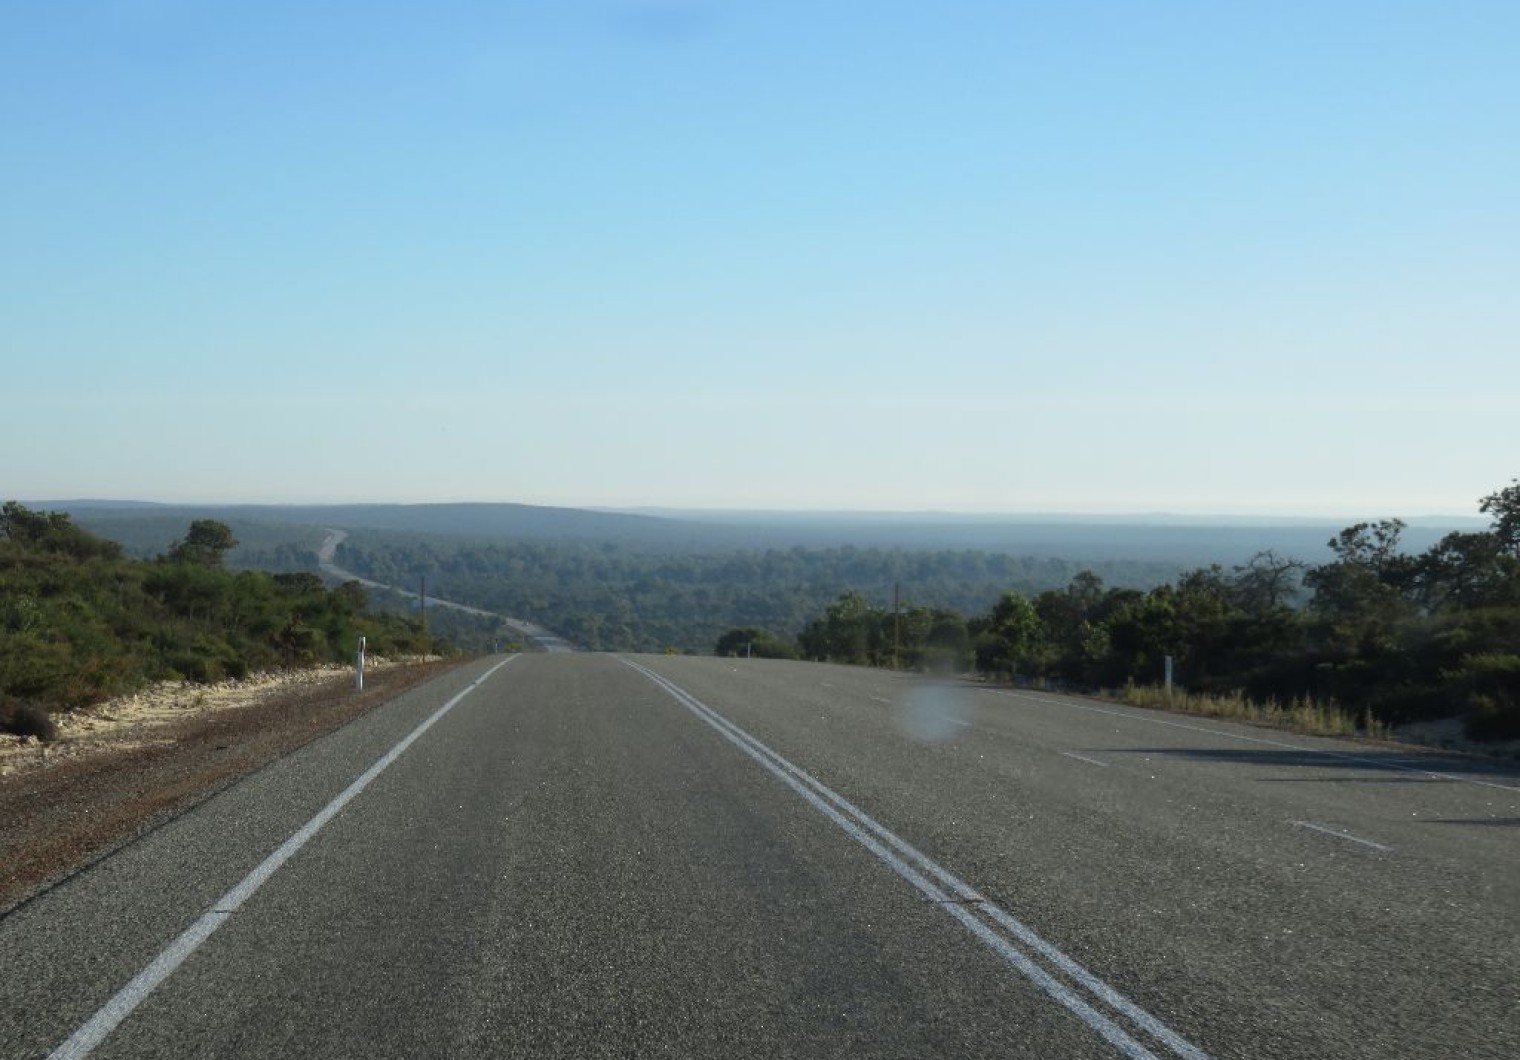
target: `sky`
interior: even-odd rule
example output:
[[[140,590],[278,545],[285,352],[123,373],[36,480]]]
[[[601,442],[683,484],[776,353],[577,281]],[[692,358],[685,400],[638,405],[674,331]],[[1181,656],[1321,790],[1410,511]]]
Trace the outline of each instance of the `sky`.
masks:
[[[915,511],[1260,513],[1356,516],[1475,514],[1478,500],[1520,474],[1520,4],[1394,0],[1130,2],[624,0],[214,3],[207,0],[0,0],[0,496],[197,502],[506,501],[554,505]]]

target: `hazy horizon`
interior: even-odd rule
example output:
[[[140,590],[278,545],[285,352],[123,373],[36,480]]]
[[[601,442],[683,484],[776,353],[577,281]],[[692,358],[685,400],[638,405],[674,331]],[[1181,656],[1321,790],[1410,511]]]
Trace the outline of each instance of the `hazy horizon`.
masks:
[[[1259,519],[1260,525],[1337,524],[1397,517],[1410,523],[1486,524],[1489,520],[1474,509],[1468,513],[1444,512],[1414,512],[1277,514],[1265,512],[1085,511],[972,511],[941,509],[716,508],[651,505],[626,506],[586,505],[538,505],[523,501],[466,499],[407,501],[378,499],[335,501],[206,500],[202,499],[166,500],[136,497],[52,497],[21,500],[28,506],[96,506],[129,510],[135,508],[260,508],[474,506],[507,505],[676,518],[774,517],[778,518],[879,519],[998,521],[1037,521],[1114,522],[1206,524],[1215,519],[1223,524],[1240,524]]]

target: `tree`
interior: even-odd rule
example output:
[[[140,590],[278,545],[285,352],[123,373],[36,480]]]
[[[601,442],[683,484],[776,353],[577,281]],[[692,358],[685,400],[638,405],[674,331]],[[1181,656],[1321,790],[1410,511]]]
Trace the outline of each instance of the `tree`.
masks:
[[[799,637],[799,643],[807,657],[827,661],[876,664],[880,662],[884,642],[883,623],[889,617],[884,610],[873,606],[859,592],[845,592],[828,608],[823,617],[809,624]]]
[[[229,526],[219,521],[210,519],[199,519],[193,521],[185,538],[172,544],[165,558],[169,562],[208,567],[221,567],[225,554],[238,545]]]
[[[978,624],[980,628],[975,644],[977,669],[991,673],[1016,673],[1020,662],[1029,663],[1041,644],[1043,627],[1034,606],[1020,593],[1006,592],[1000,598],[986,618]]]
[[[1401,519],[1390,519],[1372,523],[1362,522],[1346,528],[1327,543],[1339,561],[1366,568],[1386,580],[1400,570],[1405,559],[1399,549],[1400,539],[1406,525]]]
[[[1373,524],[1359,523],[1345,529],[1327,543],[1337,557],[1334,562],[1310,569],[1303,580],[1314,591],[1310,606],[1318,613],[1335,622],[1368,630],[1379,629],[1407,615],[1411,609],[1406,594],[1414,589],[1416,566],[1415,559],[1399,551],[1399,538],[1405,524],[1396,519]]]
[[[1509,485],[1483,498],[1480,503],[1480,511],[1494,517],[1493,531],[1503,549],[1512,556],[1520,559],[1520,479],[1516,479]]]
[[[1265,615],[1287,607],[1298,595],[1307,564],[1300,561],[1280,556],[1274,550],[1266,550],[1251,557],[1245,565],[1233,567],[1232,602],[1238,609],[1253,615]]]
[[[1515,591],[1520,585],[1520,559],[1507,554],[1498,536],[1491,532],[1457,532],[1449,533],[1416,560],[1414,581],[1420,603],[1428,613],[1508,602],[1520,603]]]
[[[1109,637],[1111,653],[1107,661],[1106,679],[1115,682],[1128,679],[1155,680],[1162,672],[1163,658],[1169,654],[1179,660],[1188,654],[1183,618],[1179,613],[1182,597],[1173,585],[1162,585],[1146,594],[1125,598],[1104,622]]]

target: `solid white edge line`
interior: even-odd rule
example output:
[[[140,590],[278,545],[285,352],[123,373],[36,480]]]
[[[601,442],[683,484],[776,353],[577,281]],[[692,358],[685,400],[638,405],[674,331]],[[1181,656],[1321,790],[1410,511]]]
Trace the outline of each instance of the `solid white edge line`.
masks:
[[[1209,1060],[1208,1055],[1047,941],[1038,934],[850,802],[661,675],[627,659],[621,661],[646,676],[814,805],[844,830],[976,934],[986,944],[1128,1056],[1155,1056],[1151,1052],[1071,992],[961,905],[946,902],[940,889],[861,832],[861,825],[945,884],[959,899],[976,903],[985,915],[1032,948],[1097,997],[1188,1060]]]
[[[1394,771],[1408,772],[1439,779],[1520,793],[1520,787],[1505,785],[1461,775],[1442,773],[1410,766],[1399,765],[1396,761],[1373,759],[1342,752],[1336,752],[1162,719],[1144,716],[1136,713],[1105,708],[1079,701],[1075,698],[1063,699],[1007,690],[979,688],[980,692],[1043,703],[1212,735],[1220,737],[1298,751],[1344,761],[1356,762]]]
[[[1304,828],[1363,845],[1377,850],[1381,852],[1390,853],[1393,848],[1373,841],[1358,837],[1346,831],[1308,821],[1296,820],[1289,822],[1295,826]]]
[[[1064,756],[1096,766],[1106,768],[1108,763],[1073,752],[1059,752]]]
[[[248,899],[296,852],[422,735],[469,694],[517,656],[513,655],[497,663],[417,726],[291,836],[164,949],[51,1054],[47,1060],[80,1060],[88,1055]]]

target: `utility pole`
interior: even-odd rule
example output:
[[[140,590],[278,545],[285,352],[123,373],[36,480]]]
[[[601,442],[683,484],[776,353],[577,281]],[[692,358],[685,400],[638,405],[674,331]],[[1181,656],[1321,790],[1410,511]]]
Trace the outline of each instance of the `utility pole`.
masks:
[[[901,584],[898,580],[895,584],[893,609],[894,621],[893,671],[900,669],[899,655],[901,635]]]

